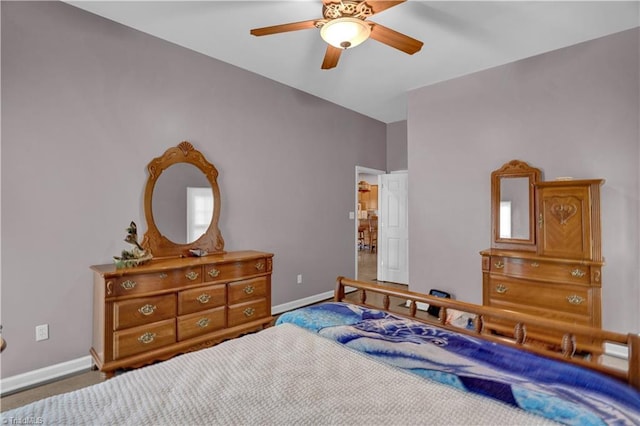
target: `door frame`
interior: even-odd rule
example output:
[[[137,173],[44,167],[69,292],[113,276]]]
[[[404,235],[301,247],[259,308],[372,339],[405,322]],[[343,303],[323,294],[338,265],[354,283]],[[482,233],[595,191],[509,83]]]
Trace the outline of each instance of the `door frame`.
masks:
[[[358,193],[358,189],[359,175],[363,173],[373,175],[381,175],[387,172],[384,170],[377,169],[361,166],[355,165],[354,190],[354,224],[353,229],[352,242],[354,249],[354,263],[355,279],[358,279],[358,245],[356,244],[358,233],[358,226],[359,222],[357,216]],[[377,256],[377,249],[376,254]]]

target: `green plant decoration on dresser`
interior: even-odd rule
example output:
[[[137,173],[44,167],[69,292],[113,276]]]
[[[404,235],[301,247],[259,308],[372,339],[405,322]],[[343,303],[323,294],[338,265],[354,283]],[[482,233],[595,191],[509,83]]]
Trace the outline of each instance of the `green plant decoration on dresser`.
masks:
[[[146,250],[138,243],[137,232],[137,225],[132,221],[127,229],[127,235],[124,240],[126,242],[135,246],[130,250],[122,250],[121,256],[114,256],[114,261],[117,268],[123,268],[139,266],[151,260],[153,256],[150,252]]]

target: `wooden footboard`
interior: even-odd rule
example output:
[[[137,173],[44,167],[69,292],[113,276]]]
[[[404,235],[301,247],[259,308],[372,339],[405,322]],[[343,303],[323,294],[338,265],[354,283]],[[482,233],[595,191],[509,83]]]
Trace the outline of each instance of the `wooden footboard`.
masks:
[[[363,306],[380,309],[447,329],[515,347],[545,356],[592,369],[624,381],[640,390],[640,336],[631,333],[625,334],[579,325],[570,325],[564,322],[448,299],[439,298],[405,290],[350,279],[338,276],[333,300],[353,303]],[[600,342],[600,353],[604,353],[604,344],[609,343],[628,349],[628,360],[621,360],[622,368],[605,363],[602,356],[585,357],[575,342],[579,340],[589,340]],[[551,346],[538,344],[527,336],[527,328],[544,328],[561,337]],[[495,334],[492,330],[485,326],[487,319],[515,323],[513,337]],[[473,326],[468,328],[452,325],[447,319],[450,313],[455,311],[473,315]],[[427,304],[440,307],[439,317],[434,317],[418,310],[418,304]]]

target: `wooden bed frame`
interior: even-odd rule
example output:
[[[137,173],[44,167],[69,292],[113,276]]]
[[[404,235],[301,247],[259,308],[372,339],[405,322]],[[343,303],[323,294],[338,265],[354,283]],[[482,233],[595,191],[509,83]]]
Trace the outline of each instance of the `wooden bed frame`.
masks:
[[[415,292],[350,279],[338,276],[335,290],[334,301],[354,303],[366,307],[386,310],[400,316],[407,317],[420,322],[433,324],[445,329],[474,336],[481,339],[497,342],[538,354],[591,369],[623,381],[640,391],[640,336],[632,333],[625,334],[579,325],[569,325],[564,322],[483,306],[447,299],[430,296]],[[576,340],[581,338],[600,341],[603,347],[605,342],[625,347],[628,351],[628,359],[619,361],[626,362],[626,370],[603,364],[603,356],[584,357],[576,354]],[[558,350],[553,350],[528,339],[526,330],[528,326],[538,328],[543,327],[561,336],[556,343]],[[463,328],[449,324],[447,320],[447,312],[451,309],[475,315],[472,329]],[[515,324],[513,337],[498,335],[485,326],[487,318],[509,321]],[[433,305],[441,308],[438,318],[428,315],[424,312],[418,313],[418,303]],[[405,301],[409,304],[406,310],[391,309],[391,306],[400,305]]]

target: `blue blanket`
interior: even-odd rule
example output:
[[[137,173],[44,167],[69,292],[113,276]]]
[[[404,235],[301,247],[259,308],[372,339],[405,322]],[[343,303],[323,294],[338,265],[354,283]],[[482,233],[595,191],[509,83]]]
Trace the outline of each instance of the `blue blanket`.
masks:
[[[467,391],[490,397],[519,408],[568,425],[640,425],[640,392],[621,382],[590,370],[429,325],[395,316],[388,313],[345,303],[325,303],[285,313],[279,317],[276,323],[292,323],[310,330],[384,362],[418,375]]]

